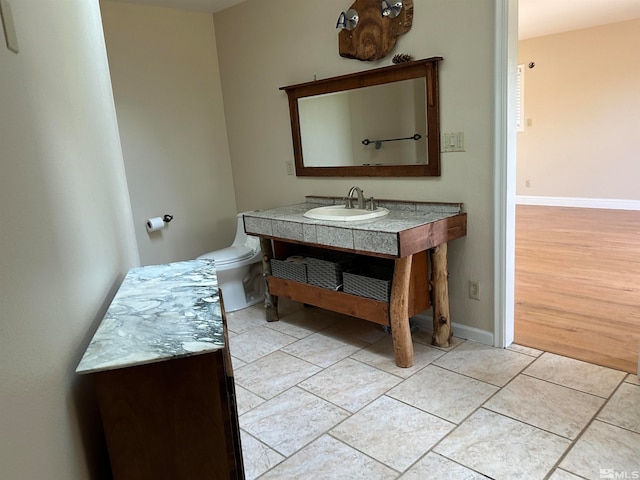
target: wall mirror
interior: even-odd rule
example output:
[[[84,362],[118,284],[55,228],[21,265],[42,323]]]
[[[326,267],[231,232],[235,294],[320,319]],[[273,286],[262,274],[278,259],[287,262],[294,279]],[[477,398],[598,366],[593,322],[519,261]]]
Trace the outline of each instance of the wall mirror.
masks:
[[[439,98],[438,83],[438,63],[443,58],[436,57],[280,88],[288,94],[296,174],[300,176],[440,176]]]

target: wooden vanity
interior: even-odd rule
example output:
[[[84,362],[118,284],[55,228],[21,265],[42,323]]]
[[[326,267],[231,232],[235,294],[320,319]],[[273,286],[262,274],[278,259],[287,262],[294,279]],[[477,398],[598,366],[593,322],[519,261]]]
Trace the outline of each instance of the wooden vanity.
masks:
[[[76,370],[79,374],[90,374],[94,379],[114,479],[143,479],[178,478],[201,479],[244,479],[244,472],[233,373],[229,351],[224,309],[213,262],[208,260],[194,260],[184,262],[133,268],[126,276]]]
[[[391,211],[386,217],[363,221],[343,222],[315,220],[304,217],[304,212],[321,204],[341,203],[339,199],[327,197],[308,197],[306,203],[257,212],[245,213],[244,218],[246,233],[260,237],[263,254],[263,264],[267,281],[266,306],[268,322],[278,320],[277,303],[280,296],[391,327],[396,363],[400,368],[413,366],[413,349],[409,322],[409,318],[433,306],[434,312],[433,345],[448,346],[451,333],[448,293],[447,242],[466,235],[466,213],[461,212],[462,204],[389,201],[378,202]],[[365,257],[368,262],[392,262],[393,271],[390,300],[384,302],[278,277],[271,275],[271,259],[283,260],[293,255],[307,254],[316,255],[332,251],[347,252],[357,258]]]

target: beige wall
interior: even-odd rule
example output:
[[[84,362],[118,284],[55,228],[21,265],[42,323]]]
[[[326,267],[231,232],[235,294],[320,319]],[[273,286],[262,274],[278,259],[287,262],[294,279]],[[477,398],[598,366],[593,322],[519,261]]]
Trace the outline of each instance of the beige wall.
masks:
[[[11,1],[20,50],[17,56],[5,48],[3,33],[0,45],[0,203],[2,207],[0,233],[0,477],[4,480],[46,479],[57,480],[96,478],[105,459],[98,456],[104,452],[92,388],[86,377],[79,377],[73,373],[90,337],[127,268],[138,262],[99,10],[97,1],[69,0],[62,2],[24,0]]]
[[[441,55],[441,130],[466,132],[468,152],[443,155],[443,177],[416,179],[300,179],[286,175],[285,162],[293,160],[286,97],[280,86],[388,64],[390,58],[371,64],[338,57],[335,19],[346,4],[336,1],[255,0],[215,16],[215,33],[208,16],[151,8],[104,5],[114,82],[134,212],[130,206],[105,50],[99,8],[95,0],[66,0],[62,2],[12,1],[21,52],[16,56],[0,45],[0,152],[3,168],[0,177],[0,203],[3,209],[0,239],[0,425],[0,478],[12,480],[31,478],[64,479],[99,478],[105,460],[90,382],[72,372],[127,268],[138,263],[135,227],[146,263],[195,256],[199,250],[224,246],[233,236],[235,205],[216,66],[216,42],[221,67],[237,209],[262,208],[302,201],[304,194],[344,194],[352,184],[361,185],[368,195],[385,198],[465,202],[469,218],[468,237],[451,243],[450,281],[453,321],[486,330],[493,330],[493,0],[433,0],[417,3],[413,29],[400,39],[395,52],[409,52],[417,58]],[[176,220],[155,244],[141,234],[143,219],[166,211],[176,214]],[[466,290],[468,278],[482,281],[482,302],[468,300]]]
[[[193,258],[208,251],[228,246],[234,238],[237,214],[221,92],[212,15],[165,8],[109,2],[102,2],[101,7],[121,140],[130,192],[135,228],[142,264],[162,263]],[[174,220],[163,230],[149,234],[144,226],[147,218],[161,216],[166,213],[174,214]]]
[[[450,287],[453,321],[493,332],[493,188],[494,2],[490,0],[434,0],[416,2],[413,29],[399,39],[394,52],[381,61],[372,63],[341,58],[338,54],[337,33],[334,27],[339,13],[349,5],[341,1],[249,0],[245,3],[214,15],[215,26],[235,189],[239,209],[264,208],[304,201],[304,194],[345,195],[351,185],[359,185],[367,195],[381,198],[464,202],[468,216],[468,237],[452,242],[450,252]],[[286,95],[279,87],[312,80],[314,75],[321,78],[388,65],[393,53],[408,52],[416,58],[444,56],[441,66],[441,131],[465,131],[467,143],[467,152],[442,155],[442,176],[438,178],[348,178],[324,179],[287,176],[285,162],[293,160],[288,108]],[[469,300],[467,287],[470,278],[481,281],[481,301]]]
[[[522,41],[519,45],[519,63],[527,64],[533,60],[536,65],[534,69],[525,68],[525,92],[524,117],[533,124],[518,135],[517,172],[517,194],[522,195],[600,199],[640,200],[638,150],[637,141],[640,125],[640,19]],[[531,188],[525,188],[526,179],[531,181]]]

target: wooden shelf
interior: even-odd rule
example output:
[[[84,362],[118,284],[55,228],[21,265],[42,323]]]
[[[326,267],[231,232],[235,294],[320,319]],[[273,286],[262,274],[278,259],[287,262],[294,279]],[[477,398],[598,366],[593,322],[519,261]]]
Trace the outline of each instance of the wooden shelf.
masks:
[[[393,275],[389,302],[384,302],[273,276],[271,268],[271,260],[275,258],[285,260],[289,255],[306,255],[305,248],[311,247],[314,251],[321,251],[317,246],[301,246],[294,242],[278,240],[260,237],[263,256],[263,266],[267,281],[265,296],[265,305],[267,321],[278,321],[278,297],[284,297],[299,302],[370,321],[382,325],[391,327],[397,366],[404,368],[413,366],[413,347],[409,325],[409,318],[431,307],[431,289],[429,277],[429,252],[425,250],[393,260]],[[366,255],[366,262],[386,262],[390,260]],[[439,315],[438,330],[445,330],[440,326],[446,326],[447,315]],[[445,329],[446,341],[441,346],[449,346],[449,329]],[[442,256],[446,262],[446,247]],[[324,251],[335,250],[325,246]]]
[[[360,318],[383,325],[390,325],[389,303],[366,298],[294,281],[271,276],[269,276],[269,288],[272,295],[283,297],[296,301],[344,314]]]
[[[367,320],[382,325],[390,325],[390,303],[371,299],[339,291],[335,291],[296,281],[270,276],[269,281],[269,288],[271,295],[280,296],[299,302],[312,305],[329,310]],[[411,271],[411,278],[409,286],[409,316],[412,316],[430,308],[430,304],[427,267],[428,258],[426,252],[421,253],[415,256]]]

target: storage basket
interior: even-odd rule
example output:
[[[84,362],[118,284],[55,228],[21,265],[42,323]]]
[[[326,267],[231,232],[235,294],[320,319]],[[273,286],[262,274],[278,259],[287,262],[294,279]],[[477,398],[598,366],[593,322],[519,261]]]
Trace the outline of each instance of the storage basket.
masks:
[[[307,283],[307,265],[306,261],[290,261],[274,259],[271,259],[271,271],[273,276],[280,278],[292,280],[303,283]]]
[[[389,302],[390,298],[391,286],[392,281],[389,279],[380,279],[368,276],[345,272],[343,275],[344,286],[343,284],[343,292],[384,302]]]
[[[308,283],[317,286],[333,290],[337,290],[342,286],[343,278],[343,272],[350,267],[350,260],[345,258],[335,258],[328,260],[312,258],[308,258],[307,271],[307,275]]]

